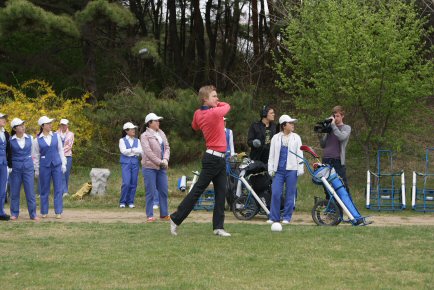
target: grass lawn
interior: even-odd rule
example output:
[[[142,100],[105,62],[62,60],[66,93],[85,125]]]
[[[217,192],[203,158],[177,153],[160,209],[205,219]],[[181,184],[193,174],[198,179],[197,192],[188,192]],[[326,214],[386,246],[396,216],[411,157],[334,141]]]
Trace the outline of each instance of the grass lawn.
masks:
[[[0,223],[0,289],[124,289],[307,289],[432,289],[434,281],[434,254],[433,250],[434,226],[359,227],[341,226],[329,228],[299,225],[285,226],[283,233],[272,233],[267,224],[228,223],[225,228],[233,234],[231,238],[223,238],[212,235],[211,223],[198,223],[188,222],[182,225],[179,236],[175,237],[170,236],[167,222],[132,224],[120,221],[113,223],[64,223],[45,221],[39,223],[23,222]],[[103,197],[86,196],[83,200],[74,200],[69,197],[64,200],[65,212],[72,208],[117,210],[121,183],[120,166],[114,164],[109,166],[112,173],[109,179],[107,194]],[[322,188],[314,185],[305,174],[298,183],[299,194],[296,211],[308,213],[312,207],[314,195],[323,196]],[[201,168],[199,164],[192,163],[186,166],[171,168],[169,175],[170,207],[173,211],[184,195],[176,190],[177,177]],[[70,194],[76,192],[84,182],[89,181],[90,168],[75,166],[71,178]],[[352,195],[363,214],[376,216],[376,212],[364,210],[364,186],[361,182],[352,187]],[[141,172],[136,201],[137,211],[144,211],[145,193]],[[382,212],[381,215],[434,217],[406,210],[401,212]],[[24,197],[22,193],[21,214],[27,216]],[[52,200],[49,207],[52,212]]]
[[[228,239],[212,235],[210,224],[189,223],[183,224],[177,237],[170,236],[167,223],[142,224],[56,223],[45,222],[36,224],[28,223],[0,223],[0,280],[2,289],[86,289],[121,288],[144,289],[287,289],[291,288],[306,289],[432,289],[434,266],[433,244],[434,234],[432,227],[338,227],[328,228],[308,226],[287,226],[282,233],[272,233],[267,225],[239,224],[228,224],[226,228],[234,235]]]

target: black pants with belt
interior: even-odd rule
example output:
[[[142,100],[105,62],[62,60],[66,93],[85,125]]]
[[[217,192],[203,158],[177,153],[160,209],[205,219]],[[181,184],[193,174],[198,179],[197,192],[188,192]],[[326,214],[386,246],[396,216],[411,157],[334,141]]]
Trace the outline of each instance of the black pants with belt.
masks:
[[[214,186],[215,198],[215,202],[213,214],[213,229],[224,229],[224,216],[225,196],[227,179],[226,178],[226,163],[225,159],[208,153],[205,153],[202,160],[202,169],[198,179],[192,189],[180,204],[175,212],[171,214],[171,220],[179,226],[190,213],[201,195],[212,181]]]

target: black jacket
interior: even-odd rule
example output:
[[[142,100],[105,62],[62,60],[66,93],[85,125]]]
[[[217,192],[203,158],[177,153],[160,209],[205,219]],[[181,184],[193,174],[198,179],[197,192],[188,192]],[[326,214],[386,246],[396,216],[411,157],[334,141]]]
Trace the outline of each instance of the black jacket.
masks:
[[[248,136],[248,144],[251,148],[250,157],[253,160],[259,160],[268,165],[269,149],[270,151],[269,144],[265,146],[265,132],[266,128],[264,122],[260,121],[252,123],[249,129]],[[270,139],[277,133],[277,129],[276,124],[270,122],[269,126],[270,130]],[[253,140],[258,139],[261,141],[261,146],[258,148],[253,147]]]

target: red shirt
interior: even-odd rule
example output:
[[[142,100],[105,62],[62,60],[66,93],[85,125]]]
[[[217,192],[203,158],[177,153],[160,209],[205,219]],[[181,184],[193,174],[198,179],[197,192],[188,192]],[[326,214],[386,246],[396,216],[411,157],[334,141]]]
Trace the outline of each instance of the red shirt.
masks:
[[[192,123],[192,128],[197,131],[197,130],[201,130],[204,136],[206,144],[207,149],[209,149],[224,153],[226,150],[226,139],[224,127],[224,122],[223,117],[228,113],[230,109],[230,104],[223,102],[219,102],[217,107],[211,108],[203,107],[195,111]]]

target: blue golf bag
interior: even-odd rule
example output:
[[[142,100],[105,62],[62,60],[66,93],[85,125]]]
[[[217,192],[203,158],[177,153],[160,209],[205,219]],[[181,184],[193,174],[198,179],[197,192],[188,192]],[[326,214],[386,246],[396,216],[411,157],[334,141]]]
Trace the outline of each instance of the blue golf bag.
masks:
[[[345,186],[333,167],[327,164],[323,164],[314,171],[312,181],[316,184],[324,185],[331,198],[333,198],[342,210],[349,218],[351,223],[354,225],[365,224],[365,218],[360,214],[355,205],[350,194],[348,192]]]

